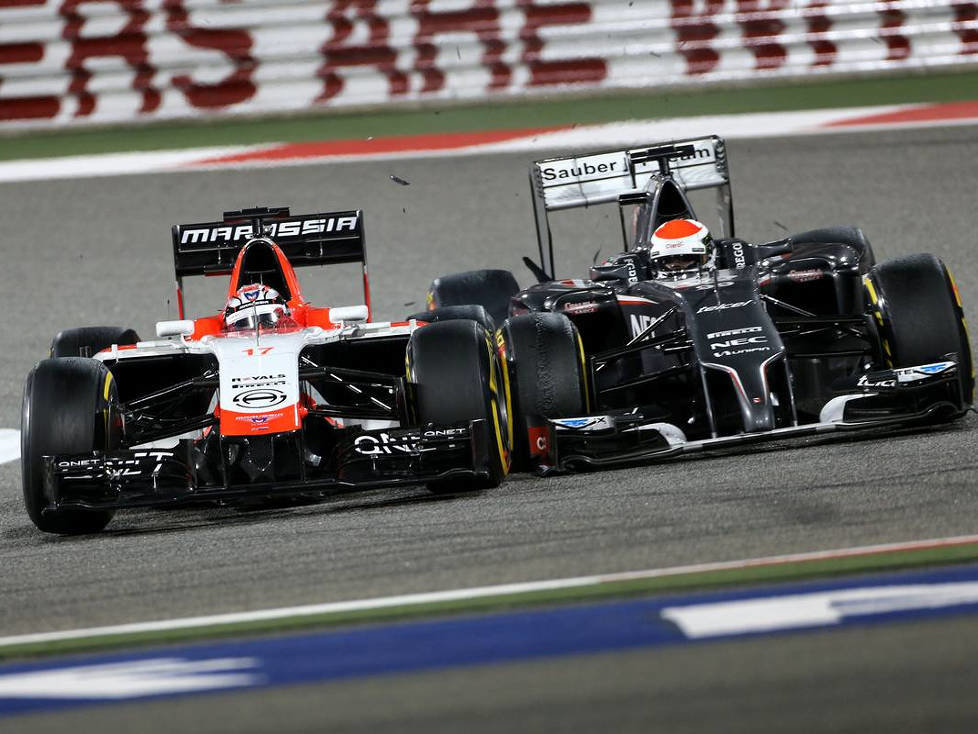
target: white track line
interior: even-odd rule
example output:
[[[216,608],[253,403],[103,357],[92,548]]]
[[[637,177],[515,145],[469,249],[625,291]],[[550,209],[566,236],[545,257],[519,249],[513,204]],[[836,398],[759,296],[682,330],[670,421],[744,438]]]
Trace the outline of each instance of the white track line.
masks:
[[[413,605],[425,605],[435,603],[592,586],[624,581],[648,579],[688,574],[844,558],[874,554],[978,544],[978,535],[954,537],[802,553],[733,561],[689,565],[660,569],[510,584],[329,603],[117,625],[92,628],[28,634],[0,638],[0,648],[21,645],[100,637],[227,625],[308,616],[372,610]]]
[[[20,456],[20,431],[13,429],[0,429],[0,464],[17,460]]]
[[[448,149],[412,149],[408,143],[403,150],[374,153],[337,154],[227,161],[219,158],[261,151],[274,151],[288,143],[266,143],[257,145],[105,154],[0,162],[0,182],[228,169],[276,168],[358,160],[395,160],[409,158],[435,158],[520,152],[534,153],[562,148],[596,148],[641,145],[652,141],[717,134],[728,139],[799,135],[848,133],[862,130],[975,124],[975,118],[960,118],[882,123],[869,122],[835,127],[838,123],[933,106],[927,103],[759,113],[745,113],[627,121],[603,124],[576,126],[554,132],[533,134],[492,143],[483,143]]]
[[[39,159],[14,160],[0,163],[0,182],[45,180],[86,177],[110,176],[179,170],[184,166],[208,158],[240,154],[269,146],[242,146],[99,154]]]

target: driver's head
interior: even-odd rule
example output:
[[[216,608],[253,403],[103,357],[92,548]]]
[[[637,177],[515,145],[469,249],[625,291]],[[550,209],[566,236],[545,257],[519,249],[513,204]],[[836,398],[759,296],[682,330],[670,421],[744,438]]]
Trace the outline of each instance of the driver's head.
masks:
[[[710,233],[705,225],[693,219],[673,219],[658,226],[650,238],[649,255],[652,267],[661,276],[683,276],[712,266],[714,259],[714,246]]]
[[[228,301],[224,313],[224,323],[227,331],[238,331],[261,328],[271,328],[290,315],[290,311],[285,301],[276,290],[262,284],[253,284],[241,287]]]

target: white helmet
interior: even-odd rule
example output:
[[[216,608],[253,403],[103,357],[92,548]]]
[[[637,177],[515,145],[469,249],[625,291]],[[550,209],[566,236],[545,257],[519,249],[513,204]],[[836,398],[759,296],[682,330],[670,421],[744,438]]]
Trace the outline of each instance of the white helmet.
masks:
[[[679,218],[663,223],[653,233],[650,241],[649,254],[652,267],[662,276],[685,276],[705,268],[712,268],[714,261],[714,247],[712,238],[707,227],[696,220]]]
[[[276,290],[262,284],[253,284],[241,287],[228,301],[224,313],[225,327],[227,331],[238,331],[272,327],[291,313],[284,299]]]

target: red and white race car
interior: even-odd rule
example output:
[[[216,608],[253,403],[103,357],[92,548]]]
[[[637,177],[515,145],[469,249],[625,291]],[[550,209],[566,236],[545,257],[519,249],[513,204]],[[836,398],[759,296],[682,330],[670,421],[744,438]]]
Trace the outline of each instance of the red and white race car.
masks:
[[[142,342],[131,328],[85,327],[62,331],[52,342],[51,358],[39,362],[27,377],[22,416],[23,489],[28,515],[39,529],[56,534],[100,531],[120,508],[323,493],[396,484],[425,483],[434,491],[462,491],[499,485],[509,469],[508,389],[484,312],[457,310],[396,323],[369,321],[369,289],[360,210],[292,216],[287,208],[262,208],[225,213],[222,221],[174,226],[173,239],[180,320],[157,323],[157,340]],[[364,305],[318,309],[303,298],[294,267],[361,262]],[[230,275],[227,306],[220,314],[185,320],[182,281],[185,275]]]

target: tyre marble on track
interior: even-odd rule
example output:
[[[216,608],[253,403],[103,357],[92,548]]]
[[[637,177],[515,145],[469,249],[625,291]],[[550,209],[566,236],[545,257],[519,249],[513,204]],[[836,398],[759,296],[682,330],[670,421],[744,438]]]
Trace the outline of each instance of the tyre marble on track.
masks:
[[[463,498],[433,498],[421,489],[372,492],[299,508],[252,512],[228,510],[121,513],[102,536],[87,538],[48,538],[34,531],[22,508],[17,464],[0,465],[0,612],[6,634],[689,563],[974,532],[978,503],[975,476],[976,420],[970,418],[949,429],[854,440],[831,438],[637,468],[540,480],[518,475],[498,490]],[[0,354],[0,426],[17,426],[23,377],[61,327],[98,323],[132,325],[146,337],[154,321],[166,317],[172,279],[168,226],[174,222],[208,220],[225,209],[262,203],[292,205],[295,211],[363,207],[378,318],[396,318],[422,307],[424,290],[433,275],[477,266],[509,267],[527,284],[519,258],[535,249],[525,175],[527,155],[349,163],[264,170],[209,172],[2,185],[5,268],[0,270],[7,319],[2,332],[9,347]],[[731,142],[729,147],[740,234],[760,241],[830,223],[857,224],[865,228],[881,259],[916,251],[933,251],[953,268],[973,319],[978,298],[978,268],[973,261],[971,161],[978,157],[974,128]],[[299,273],[314,300],[343,305],[356,297],[355,278],[332,287],[314,270]],[[567,251],[565,276],[581,273],[598,245]],[[595,210],[593,230],[582,230],[583,241],[610,242],[603,211]],[[221,288],[211,282],[208,300],[195,303],[217,309]],[[393,185],[391,173],[411,183]]]

